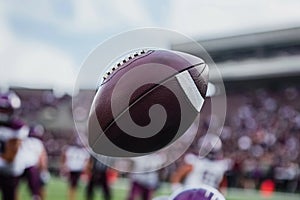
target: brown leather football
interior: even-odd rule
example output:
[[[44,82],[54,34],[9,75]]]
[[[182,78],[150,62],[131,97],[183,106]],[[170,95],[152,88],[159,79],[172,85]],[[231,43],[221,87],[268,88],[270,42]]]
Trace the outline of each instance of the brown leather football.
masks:
[[[88,127],[89,133],[89,144],[95,153],[107,156],[124,157],[145,155],[159,150],[171,144],[182,135],[191,125],[200,111],[204,101],[206,94],[208,79],[208,67],[203,60],[195,56],[181,52],[161,49],[147,49],[130,53],[114,65],[112,65],[109,71],[104,75],[103,80],[95,95],[90,112]]]

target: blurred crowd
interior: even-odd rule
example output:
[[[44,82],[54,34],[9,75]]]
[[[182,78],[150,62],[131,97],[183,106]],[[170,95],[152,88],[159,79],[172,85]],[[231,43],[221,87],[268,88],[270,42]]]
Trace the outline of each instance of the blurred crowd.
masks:
[[[274,90],[266,88],[260,88],[249,91],[227,91],[227,114],[225,124],[221,131],[220,137],[223,145],[222,151],[224,157],[232,159],[234,164],[230,170],[226,172],[227,183],[228,187],[235,187],[257,189],[265,186],[274,187],[277,191],[292,192],[299,191],[300,171],[299,167],[300,163],[300,104],[299,100],[300,94],[300,88],[294,87],[288,87]],[[200,126],[197,137],[199,137],[206,133],[210,122],[215,120],[216,128],[218,127],[218,117],[212,116],[207,112],[200,122]],[[195,152],[199,148],[197,144],[198,139],[196,139],[190,150]]]
[[[223,143],[223,148],[225,156],[231,157],[235,162],[234,168],[227,173],[229,186],[236,187],[245,187],[256,188],[261,187],[265,180],[273,180],[276,190],[283,191],[295,192],[299,181],[300,147],[300,102],[298,101],[300,93],[299,88],[291,87],[275,91],[268,89],[258,89],[245,95],[236,95],[236,102],[230,101],[228,107],[228,114],[226,123],[221,136]]]

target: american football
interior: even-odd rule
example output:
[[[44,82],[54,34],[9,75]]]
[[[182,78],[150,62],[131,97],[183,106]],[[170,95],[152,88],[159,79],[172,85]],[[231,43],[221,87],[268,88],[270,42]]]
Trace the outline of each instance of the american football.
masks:
[[[203,60],[192,55],[180,52],[161,49],[147,49],[134,52],[127,55],[114,65],[110,69],[104,76],[101,84],[95,96],[89,118],[89,143],[92,149],[97,153],[110,156],[120,156],[116,152],[110,148],[105,148],[109,139],[116,147],[129,152],[132,152],[131,157],[135,153],[149,153],[159,150],[174,141],[184,133],[190,126],[200,111],[204,101],[206,94],[208,79],[208,67]],[[158,109],[156,105],[163,106],[164,112]],[[159,130],[154,130],[158,127],[162,128]],[[153,127],[149,126],[152,122]],[[165,124],[161,124],[164,120]],[[136,123],[136,127],[132,124]]]

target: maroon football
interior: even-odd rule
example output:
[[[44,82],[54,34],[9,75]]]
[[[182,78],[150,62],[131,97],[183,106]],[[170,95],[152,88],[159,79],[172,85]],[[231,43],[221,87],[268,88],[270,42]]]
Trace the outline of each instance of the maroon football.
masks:
[[[122,58],[115,64],[111,66],[107,73],[103,76],[103,80],[95,95],[90,112],[88,127],[89,131],[89,144],[95,153],[107,156],[124,157],[145,155],[159,150],[171,144],[182,135],[183,135],[193,122],[201,110],[206,94],[208,78],[208,68],[205,62],[201,59],[195,56],[181,52],[161,49],[147,49],[129,53]]]

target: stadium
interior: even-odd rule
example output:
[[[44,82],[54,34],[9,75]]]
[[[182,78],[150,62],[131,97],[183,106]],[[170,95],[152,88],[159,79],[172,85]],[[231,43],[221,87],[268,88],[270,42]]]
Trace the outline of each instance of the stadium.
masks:
[[[230,166],[224,170],[224,175],[218,188],[228,200],[272,199],[300,199],[300,104],[298,100],[300,96],[300,26],[294,24],[290,26],[275,26],[263,29],[237,31],[233,33],[216,34],[209,37],[196,36],[196,40],[207,52],[215,63],[222,77],[222,82],[212,75],[208,78],[213,87],[213,96],[224,95],[220,88],[223,83],[226,93],[227,108],[225,121],[223,127],[219,122],[218,116],[212,116],[210,97],[206,100],[201,110],[199,123],[194,140],[183,155],[177,160],[155,172],[158,179],[150,194],[152,198],[163,195],[170,195],[173,191],[174,172],[185,164],[187,153],[199,151],[199,143],[213,121],[214,129],[221,132],[220,138],[222,145],[222,157],[230,160]],[[47,82],[31,84],[25,79],[9,81],[5,81],[14,75],[4,75],[6,68],[1,66],[1,77],[0,86],[2,95],[8,92],[16,94],[20,99],[22,105],[14,110],[14,115],[21,119],[31,128],[38,127],[38,131],[43,132],[38,137],[44,147],[48,162],[41,161],[42,170],[49,172],[50,177],[46,178],[43,188],[44,192],[42,197],[35,198],[30,187],[30,181],[26,180],[26,173],[20,174],[21,178],[17,192],[17,199],[23,200],[36,199],[62,200],[66,199],[129,199],[129,192],[132,186],[131,182],[134,176],[130,173],[121,171],[99,164],[98,167],[100,171],[96,171],[97,160],[89,163],[89,156],[77,149],[70,153],[70,157],[76,161],[68,166],[68,151],[70,146],[83,149],[82,142],[78,140],[76,122],[84,123],[88,119],[90,111],[80,107],[72,107],[72,92],[63,92],[57,82],[52,85]],[[179,51],[202,57],[203,53],[188,41],[173,41],[167,44],[167,49]],[[70,189],[70,168],[77,164],[82,165],[87,164],[89,170],[81,168],[75,172],[80,171],[74,184],[76,189]],[[94,96],[95,92],[93,88],[86,87],[80,92],[79,101],[87,105],[91,104],[89,97]],[[87,194],[97,173],[103,173],[105,184],[95,185],[93,198]],[[68,81],[61,81],[64,85],[70,86]],[[184,176],[181,183],[188,179]],[[1,139],[5,132],[0,132]],[[41,78],[33,80],[39,82]],[[0,160],[0,169],[4,172],[2,168]],[[81,156],[82,161],[77,160]]]

